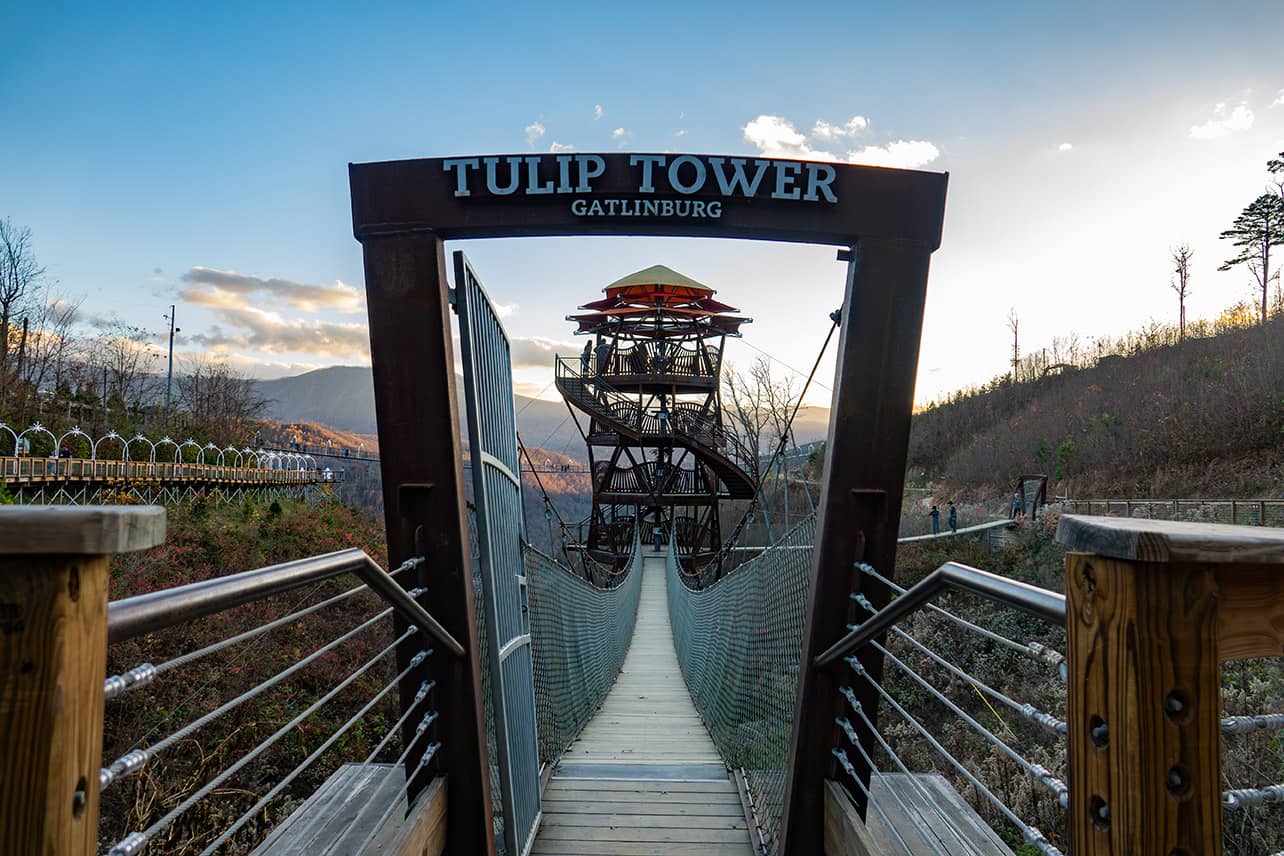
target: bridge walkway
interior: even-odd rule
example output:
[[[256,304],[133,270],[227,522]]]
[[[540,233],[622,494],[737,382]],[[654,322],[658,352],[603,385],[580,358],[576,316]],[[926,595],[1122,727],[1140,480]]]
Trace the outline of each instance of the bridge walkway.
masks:
[[[664,552],[647,551],[643,563],[643,575],[636,627],[621,673],[599,711],[560,761],[543,795],[543,820],[532,852],[544,856],[631,856],[635,854],[685,854],[692,856],[754,856],[739,794],[689,696],[675,653],[666,597]]]

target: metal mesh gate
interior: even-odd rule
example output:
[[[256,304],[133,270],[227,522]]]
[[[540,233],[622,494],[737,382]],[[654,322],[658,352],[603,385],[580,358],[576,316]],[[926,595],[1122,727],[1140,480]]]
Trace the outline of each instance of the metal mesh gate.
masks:
[[[458,313],[477,529],[484,614],[506,851],[514,856],[528,853],[540,820],[539,760],[536,730],[532,655],[524,571],[522,502],[514,415],[509,341],[494,309],[463,252],[454,252],[455,304]]]

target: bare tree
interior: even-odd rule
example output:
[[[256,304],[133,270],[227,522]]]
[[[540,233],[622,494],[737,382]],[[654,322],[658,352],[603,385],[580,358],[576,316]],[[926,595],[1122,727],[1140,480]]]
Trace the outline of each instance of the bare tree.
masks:
[[[1171,254],[1171,259],[1175,267],[1175,278],[1170,281],[1170,287],[1177,293],[1179,300],[1179,338],[1183,340],[1186,322],[1185,302],[1189,294],[1190,261],[1193,257],[1193,252],[1188,243],[1182,243],[1172,249]]]
[[[57,393],[64,383],[64,374],[77,342],[70,331],[77,318],[80,301],[72,302],[53,293],[47,284],[31,302],[33,309],[32,314],[24,319],[24,325],[30,320],[29,333],[25,336],[15,375],[20,379],[23,398],[28,394]]]
[[[31,234],[29,229],[15,226],[6,218],[0,221],[0,395],[7,395],[12,374],[11,359],[13,324],[23,307],[29,291],[44,274],[44,270],[37,262],[31,246]]]
[[[772,409],[772,380],[770,362],[766,357],[760,357],[744,372],[729,364],[723,367],[723,411],[730,419],[729,430],[754,457],[755,470],[754,477],[761,483],[765,463],[762,459],[764,441],[771,442],[771,426],[775,424]]]
[[[1019,339],[1019,318],[1014,308],[1011,307],[1008,318],[1008,326],[1012,333],[1013,337],[1012,370],[1012,380],[1015,384],[1018,380],[1018,370],[1020,362]]]
[[[196,425],[208,432],[209,438],[225,443],[240,437],[247,430],[249,423],[260,418],[270,400],[258,393],[254,381],[231,369],[225,362],[215,362],[204,356],[194,356],[185,359],[177,383],[180,405],[188,411]]]
[[[105,385],[102,396],[106,405],[113,403],[126,411],[141,409],[148,394],[147,378],[160,356],[153,348],[151,333],[142,328],[128,324],[118,319],[112,319],[103,329],[102,333],[87,344],[86,362],[91,370],[91,378],[101,372]]]

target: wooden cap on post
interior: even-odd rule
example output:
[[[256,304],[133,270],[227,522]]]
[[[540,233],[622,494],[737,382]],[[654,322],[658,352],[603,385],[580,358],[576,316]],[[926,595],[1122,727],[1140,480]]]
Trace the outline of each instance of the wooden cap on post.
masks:
[[[1277,529],[1226,524],[1130,518],[1061,515],[1056,533],[1056,541],[1072,551],[1131,561],[1215,563],[1220,564],[1284,564],[1284,529]]]
[[[65,507],[0,506],[0,784],[0,853],[93,854],[97,846],[98,772],[101,766],[107,638],[108,564],[110,554],[145,549],[163,543],[166,528],[165,509],[157,506]]]
[[[41,554],[48,555],[105,555],[142,550],[164,543],[166,531],[166,513],[162,506],[16,506],[0,506],[0,556]]]

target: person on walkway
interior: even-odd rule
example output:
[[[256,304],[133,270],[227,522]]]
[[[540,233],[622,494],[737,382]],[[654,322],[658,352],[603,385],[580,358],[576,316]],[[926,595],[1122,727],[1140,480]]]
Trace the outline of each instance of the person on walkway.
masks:
[[[654,541],[654,549],[658,552],[663,549],[663,528],[657,523],[654,527],[653,531]]]
[[[597,366],[597,374],[603,375],[608,373],[608,364],[611,352],[611,346],[606,340],[601,340],[596,348]]]
[[[1011,520],[1017,520],[1023,515],[1024,509],[1024,497],[1019,489],[1014,492],[1012,499]]]
[[[580,355],[581,359],[581,376],[587,376],[589,372],[590,361],[592,357],[592,341],[591,339],[586,342],[583,350]]]
[[[932,523],[932,535],[938,535],[940,531],[940,511],[937,505],[933,505],[931,508],[930,515]]]
[[[948,524],[952,533],[957,533],[958,525],[957,508],[951,500],[948,506]]]

